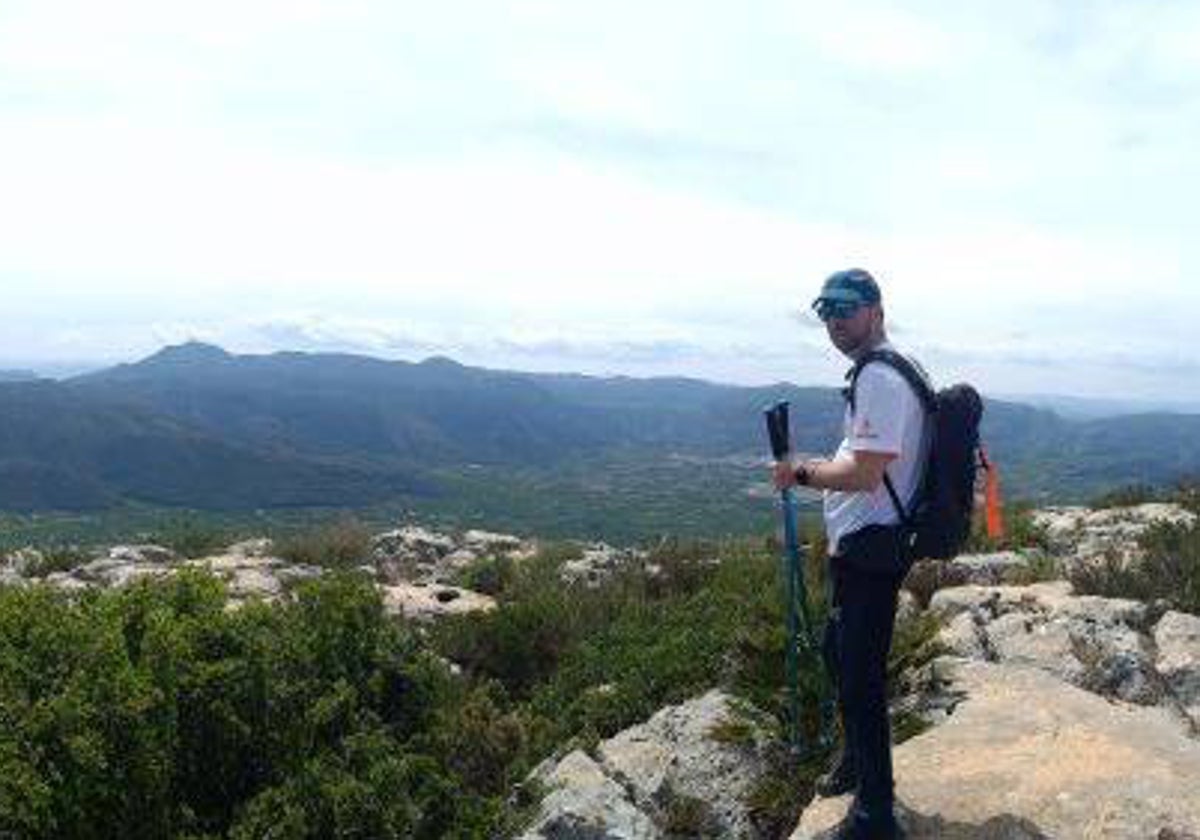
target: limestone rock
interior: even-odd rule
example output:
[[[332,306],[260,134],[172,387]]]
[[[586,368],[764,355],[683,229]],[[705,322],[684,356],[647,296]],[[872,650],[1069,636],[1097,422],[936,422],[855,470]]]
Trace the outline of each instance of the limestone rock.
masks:
[[[1033,512],[1034,525],[1043,529],[1055,550],[1061,553],[1068,568],[1080,564],[1092,564],[1107,556],[1114,556],[1123,562],[1135,562],[1141,554],[1137,539],[1154,525],[1163,523],[1186,525],[1196,523],[1196,515],[1177,504],[1161,503],[1150,503],[1129,507],[1094,510],[1086,507],[1051,507]]]
[[[285,566],[276,570],[275,575],[281,584],[286,588],[302,582],[319,578],[326,572],[323,568],[301,564]]]
[[[1020,608],[1024,605],[1032,606],[1072,596],[1072,585],[1064,580],[1025,586],[1000,586],[996,587],[964,586],[941,590],[934,595],[929,604],[929,610],[944,619],[949,619],[961,612],[986,612],[994,616]]]
[[[111,556],[98,559],[85,564],[72,572],[71,576],[80,581],[105,587],[123,587],[143,577],[162,578],[173,572],[171,566],[132,561]]]
[[[284,566],[286,561],[267,555],[237,553],[230,550],[228,553],[195,559],[187,561],[186,565],[206,568],[211,571],[218,574],[231,574],[242,569],[252,569],[267,570]]]
[[[93,585],[70,574],[65,572],[56,572],[48,575],[43,579],[45,584],[68,594],[81,592],[92,588]]]
[[[603,543],[594,543],[584,547],[582,555],[579,559],[566,561],[560,571],[561,580],[570,584],[581,583],[589,588],[598,586],[627,564],[643,560],[645,556],[643,552],[632,549],[618,549]]]
[[[1185,837],[1200,830],[1200,743],[1181,734],[1166,712],[1107,701],[1067,684],[1038,669],[979,662],[940,660],[954,688],[965,695],[946,722],[897,747],[894,753],[899,811],[910,838],[1128,838]],[[821,838],[846,812],[850,797],[816,801],[805,812],[793,839]]]
[[[533,776],[546,784],[559,783],[556,791],[543,802],[537,828],[525,837],[662,837],[681,813],[686,813],[690,826],[708,837],[756,837],[745,802],[754,783],[767,771],[766,739],[753,711],[738,708],[730,696],[716,690],[680,705],[661,710],[644,723],[622,732],[599,745],[597,762],[579,752],[567,756],[552,772],[544,764]],[[559,834],[546,830],[557,819]]]
[[[113,560],[133,564],[167,565],[179,560],[177,553],[168,548],[152,544],[143,545],[121,545],[110,548],[107,556]]]
[[[600,745],[599,756],[606,771],[629,787],[635,803],[650,814],[668,812],[675,802],[689,802],[703,807],[705,822],[721,836],[738,837],[751,835],[750,817],[744,801],[755,782],[766,770],[765,741],[760,731],[751,724],[743,742],[729,743],[713,736],[724,725],[739,718],[728,695],[716,690],[678,706],[662,709],[643,724],[624,731]]]
[[[241,600],[256,598],[271,601],[278,599],[282,595],[283,589],[282,583],[276,576],[260,568],[244,567],[233,570],[228,585],[228,590],[231,597]]]
[[[920,607],[915,596],[907,590],[901,590],[898,595],[897,608],[895,620],[897,624],[903,623],[914,619],[920,611]]]
[[[269,557],[274,549],[274,542],[268,538],[256,538],[247,540],[231,545],[225,550],[225,554],[250,558]]]
[[[31,547],[26,547],[17,550],[7,555],[0,562],[0,574],[9,573],[11,577],[25,577],[36,573],[43,566],[45,559],[43,552]]]
[[[377,535],[372,542],[371,557],[380,580],[391,584],[445,582],[455,579],[458,573],[482,557],[503,556],[518,559],[532,555],[533,548],[514,536],[473,529],[458,537],[437,533],[413,525]]]
[[[942,629],[939,634],[939,640],[951,653],[964,658],[986,660],[994,660],[996,655],[988,649],[987,634],[971,612],[959,612]]]
[[[951,567],[956,570],[961,570],[964,584],[996,585],[1012,581],[1014,577],[1027,571],[1029,566],[1028,558],[1017,552],[1008,551],[996,553],[960,556],[951,560]]]
[[[1073,595],[1069,582],[1051,582],[1022,587],[990,587],[968,586],[938,591],[930,602],[930,610],[947,621],[940,634],[941,641],[956,655],[990,661],[1029,665],[1045,670],[1075,685],[1103,695],[1151,706],[1163,701],[1162,683],[1156,672],[1148,637],[1144,634],[1149,614],[1147,606],[1136,601]]]
[[[1156,665],[1159,672],[1167,682],[1175,698],[1190,717],[1196,726],[1200,728],[1200,617],[1180,612],[1168,612],[1157,624],[1154,631],[1154,638],[1158,653]]]
[[[455,550],[456,546],[452,538],[413,525],[377,535],[371,542],[371,555],[376,565],[388,580],[395,582],[408,578],[413,568],[419,563],[434,565]]]
[[[505,554],[521,550],[523,546],[521,539],[512,535],[496,533],[480,530],[469,530],[463,536],[463,547],[476,554]]]
[[[606,775],[601,766],[580,750],[568,755],[543,777],[543,783],[554,789],[544,801],[538,821],[522,836],[522,840],[650,840],[662,836],[649,817],[631,803],[624,788]]]
[[[379,586],[384,600],[385,610],[390,614],[421,621],[426,621],[449,615],[458,615],[496,609],[497,605],[493,598],[463,589],[448,586],[401,583],[400,584]]]

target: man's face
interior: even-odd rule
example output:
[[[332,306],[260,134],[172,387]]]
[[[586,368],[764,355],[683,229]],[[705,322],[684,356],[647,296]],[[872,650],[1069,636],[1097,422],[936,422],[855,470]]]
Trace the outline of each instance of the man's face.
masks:
[[[825,321],[828,336],[835,347],[844,355],[853,356],[868,345],[874,333],[879,309],[877,305],[865,304],[857,307],[854,312],[846,317],[829,317]]]

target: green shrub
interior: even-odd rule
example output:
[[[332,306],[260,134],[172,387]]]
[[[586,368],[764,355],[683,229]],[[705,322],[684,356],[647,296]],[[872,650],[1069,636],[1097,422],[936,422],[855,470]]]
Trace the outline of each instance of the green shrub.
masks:
[[[384,614],[377,593],[357,579],[337,577],[302,585],[294,603],[226,611],[224,585],[204,572],[186,571],[173,580],[70,598],[41,587],[0,590],[0,820],[0,832],[27,838],[165,838],[203,835],[317,837],[347,836],[430,837],[477,833],[501,819],[500,801],[470,789],[435,753],[431,732],[459,700],[445,667],[421,650],[418,639]]]
[[[1186,509],[1195,514],[1200,515],[1200,475],[1196,474],[1182,476],[1175,485],[1171,498]]]
[[[781,745],[777,745],[767,752],[768,769],[753,784],[745,804],[758,836],[770,838],[785,838],[791,836],[804,808],[813,798],[815,781],[824,766],[818,755],[802,761]]]
[[[147,536],[149,541],[173,550],[177,554],[186,558],[198,558],[212,555],[236,541],[238,535],[227,528],[214,523],[210,518],[201,515],[188,513],[176,516],[168,519]]]
[[[496,598],[504,597],[512,586],[516,574],[514,561],[508,556],[480,558],[464,569],[457,579],[457,583],[464,588]]]
[[[73,545],[56,545],[41,550],[41,559],[28,569],[25,575],[35,578],[45,577],[53,573],[62,572],[69,572],[93,559],[92,553],[81,547]]]
[[[302,584],[288,602],[226,610],[224,585],[204,572],[186,570],[175,579],[68,598],[41,587],[0,592],[0,836],[85,838],[500,837],[514,833],[540,800],[524,780],[535,763],[569,746],[587,746],[719,684],[767,713],[765,728],[777,761],[751,797],[756,822],[779,835],[793,827],[822,755],[792,760],[782,742],[788,711],[784,669],[786,640],[779,554],[772,544],[667,542],[649,556],[662,572],[649,579],[638,563],[597,587],[565,586],[558,567],[578,549],[560,546],[505,568],[499,609],[444,621],[421,634],[384,615],[378,594],[353,574]],[[827,684],[812,657],[802,660],[800,678],[803,735],[812,744]],[[931,628],[919,623],[898,633],[892,673],[925,662]],[[817,635],[823,613],[823,561],[810,551],[809,585]],[[696,804],[680,799],[668,816],[681,831],[708,831]],[[717,733],[728,740],[747,737],[747,729],[731,720]],[[443,657],[462,665],[462,676],[453,677]]]
[[[647,578],[640,568],[619,573],[599,588],[567,587],[557,580],[557,558],[539,558],[521,565],[509,599],[492,613],[447,620],[434,630],[437,649],[475,677],[498,682],[512,702],[526,705],[530,719],[549,723],[529,736],[537,754],[573,737],[603,738],[644,719],[664,705],[680,701],[721,683],[781,714],[785,638],[778,558],[742,545],[673,545],[656,555],[664,571],[660,579]],[[821,683],[811,666],[801,675],[805,690],[815,697]],[[720,564],[706,562],[719,555]]]
[[[285,535],[275,541],[275,554],[293,563],[335,569],[351,569],[368,562],[371,537],[371,530],[357,518],[347,517],[306,531]]]
[[[1069,576],[1078,593],[1130,598],[1148,602],[1162,599],[1181,611],[1200,613],[1200,529],[1193,525],[1166,523],[1159,523],[1148,529],[1139,539],[1144,556],[1129,561],[1112,551],[1096,561],[1076,565]]]
[[[1013,570],[1008,582],[1014,585],[1027,585],[1061,579],[1063,575],[1062,567],[1058,559],[1051,553],[1041,549],[1028,551],[1024,554],[1029,565],[1022,569]]]

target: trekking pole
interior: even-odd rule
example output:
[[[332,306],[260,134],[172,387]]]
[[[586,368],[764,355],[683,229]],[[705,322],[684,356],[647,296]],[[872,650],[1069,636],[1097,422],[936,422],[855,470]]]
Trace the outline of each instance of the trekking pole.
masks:
[[[799,654],[802,641],[808,653],[816,652],[817,648],[812,633],[812,624],[808,606],[808,595],[803,573],[803,555],[797,530],[798,502],[794,488],[789,487],[781,491],[781,510],[783,522],[784,542],[783,567],[787,616],[786,673],[789,696],[789,741],[798,751],[800,744]],[[778,462],[786,462],[790,458],[789,405],[788,401],[781,401],[764,411],[773,457]]]

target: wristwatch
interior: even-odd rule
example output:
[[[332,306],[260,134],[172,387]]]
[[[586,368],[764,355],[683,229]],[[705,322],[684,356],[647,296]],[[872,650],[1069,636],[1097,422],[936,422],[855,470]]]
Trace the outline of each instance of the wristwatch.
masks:
[[[798,486],[808,486],[810,478],[809,471],[805,465],[801,464],[794,470],[794,477]]]

